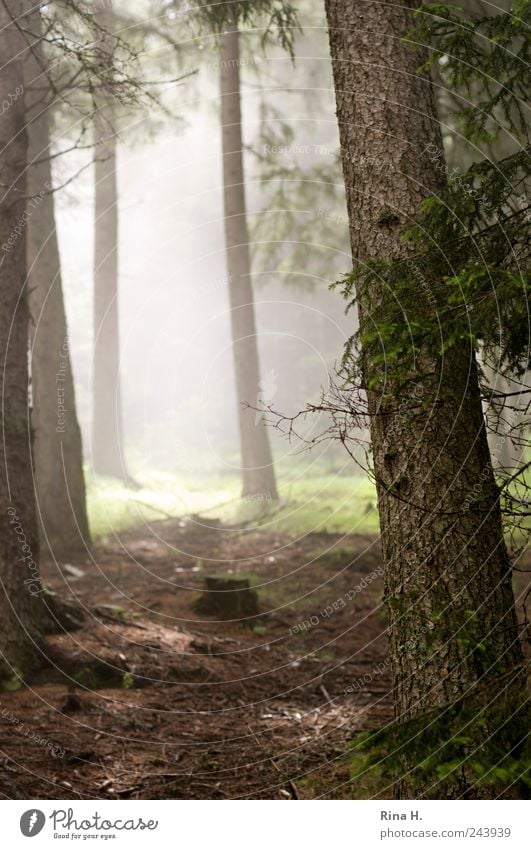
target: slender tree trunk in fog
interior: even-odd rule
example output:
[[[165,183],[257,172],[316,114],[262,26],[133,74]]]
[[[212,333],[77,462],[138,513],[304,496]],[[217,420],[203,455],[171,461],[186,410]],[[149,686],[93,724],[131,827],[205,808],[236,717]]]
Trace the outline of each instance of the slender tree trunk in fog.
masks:
[[[262,416],[245,406],[257,407],[267,394],[260,383],[259,359],[247,224],[243,163],[239,55],[239,34],[236,29],[221,35],[220,85],[226,253],[229,285],[234,366],[238,408],[243,488],[242,495],[274,499],[278,497],[269,438]]]
[[[97,473],[128,481],[123,451],[121,404],[118,284],[118,211],[116,145],[114,110],[110,96],[97,98],[94,122],[95,146],[95,169],[94,295],[93,421],[92,446],[93,467]],[[112,0],[99,0],[96,7],[99,21],[108,33],[112,31]],[[108,35],[102,46],[112,62],[112,36]]]
[[[30,322],[33,447],[33,462],[41,543],[57,554],[62,554],[89,541],[81,434],[76,413],[74,386],[62,286],[60,260],[55,220],[54,195],[50,193],[52,178],[47,101],[43,91],[47,82],[43,73],[44,59],[38,43],[28,52],[25,65],[29,168],[27,177],[28,205],[27,246]],[[32,15],[32,32],[40,32],[40,17],[38,11]]]
[[[34,658],[33,637],[41,588],[38,571],[38,535],[31,465],[31,440],[28,389],[28,320],[26,274],[26,231],[25,210],[27,147],[25,120],[23,61],[25,44],[12,20],[18,20],[22,26],[30,4],[12,0],[0,3],[0,54],[2,58],[0,77],[0,103],[12,104],[1,110],[0,127],[0,354],[2,374],[0,465],[0,686],[12,686],[17,673],[26,670]]]
[[[382,394],[372,389],[368,393],[374,468],[377,481],[396,714],[400,723],[466,697],[496,701],[490,707],[482,740],[488,737],[496,708],[501,726],[520,703],[522,653],[518,638],[510,566],[502,532],[500,511],[483,418],[474,351],[466,344],[453,346],[440,362],[421,352],[422,367],[415,378],[427,407],[420,415],[416,403],[409,416],[393,407],[382,412]],[[326,0],[326,4],[354,264],[373,258],[390,260],[406,256],[410,248],[399,235],[417,213],[421,199],[441,190],[441,178],[425,148],[441,150],[441,139],[430,81],[415,74],[422,59],[399,41],[411,27],[417,2],[389,3]],[[385,286],[372,281],[357,290],[361,328],[370,327],[372,308],[391,296]],[[455,795],[482,795],[465,767],[455,771]],[[430,300],[414,276],[411,283],[429,313]],[[363,359],[365,386],[374,375],[368,356]],[[420,789],[401,784],[400,795],[415,798]],[[507,731],[509,741],[516,744],[524,729]],[[482,498],[470,497],[479,482]]]
[[[499,393],[514,393],[511,397],[507,398],[505,406],[501,405],[498,418],[493,421],[492,432],[489,433],[489,445],[495,471],[501,475],[512,476],[525,460],[523,455],[524,449],[520,443],[523,436],[521,428],[523,423],[523,413],[519,408],[526,404],[524,393],[520,399],[517,394],[526,384],[526,380],[512,380],[508,377],[496,374],[490,366],[482,364],[482,368],[486,370],[490,385]]]

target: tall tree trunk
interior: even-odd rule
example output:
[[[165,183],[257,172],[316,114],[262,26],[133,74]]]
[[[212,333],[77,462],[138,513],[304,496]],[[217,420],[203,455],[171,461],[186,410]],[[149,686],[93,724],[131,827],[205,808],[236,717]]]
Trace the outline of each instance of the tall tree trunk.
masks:
[[[242,495],[266,499],[278,499],[272,456],[267,431],[262,415],[256,413],[256,408],[272,400],[271,388],[260,381],[259,360],[246,212],[244,175],[239,60],[239,31],[235,29],[221,35],[220,87],[226,253],[231,311],[231,325],[240,439],[243,488]]]
[[[32,420],[34,435],[33,458],[41,543],[56,554],[62,554],[90,542],[87,515],[81,434],[76,413],[74,386],[62,286],[60,259],[55,221],[54,196],[50,191],[52,184],[47,94],[42,94],[46,84],[44,57],[37,42],[28,53],[25,65],[29,168],[27,182],[30,214],[27,227],[27,255],[29,278],[32,402]],[[41,31],[40,15],[38,10],[31,15],[31,26],[36,35]]]
[[[469,728],[473,744],[482,745],[494,731],[491,723],[508,723],[520,703],[522,650],[519,644],[509,561],[502,532],[500,511],[482,412],[475,355],[470,346],[452,347],[442,361],[435,361],[427,351],[421,354],[423,368],[417,374],[418,396],[427,404],[419,414],[417,398],[408,412],[396,404],[386,407],[383,392],[369,388],[368,399],[382,541],[396,714],[400,724],[426,713],[477,698],[480,710],[492,699],[484,724]],[[397,4],[325,0],[326,4],[354,264],[373,258],[390,260],[408,256],[409,247],[399,235],[417,214],[422,199],[441,190],[441,174],[425,150],[443,149],[430,81],[415,72],[422,59],[400,41],[412,25],[416,1]],[[381,282],[372,282],[357,288],[360,327],[369,329],[375,307],[394,297]],[[476,781],[466,763],[449,774],[447,796],[480,795],[491,791],[476,787]],[[412,274],[411,284],[423,308],[430,311],[430,295]],[[404,798],[422,795],[413,781],[398,784],[398,794]],[[365,387],[379,375],[362,350]],[[515,724],[506,738],[516,745],[523,732]],[[410,743],[412,768],[422,759]],[[384,392],[393,393],[392,379]]]
[[[100,474],[128,481],[123,451],[121,399],[118,291],[118,210],[115,117],[111,95],[96,97],[96,109],[94,119],[95,151],[94,294],[93,422],[92,443],[92,459],[94,470]],[[112,26],[112,0],[99,0],[96,5],[97,19],[108,35],[102,37],[102,48],[111,63],[113,53]]]
[[[26,271],[26,222],[30,211],[25,209],[27,148],[23,64],[25,43],[13,21],[22,26],[29,7],[20,0],[7,0],[0,4],[0,54],[2,58],[0,77],[0,104],[4,104],[0,117],[0,357],[2,374],[0,465],[0,686],[15,686],[18,674],[26,670],[35,657],[35,625],[40,593],[38,535],[31,465],[31,439],[28,388],[28,321]]]
[[[492,413],[491,430],[489,434],[489,446],[495,472],[505,477],[513,475],[526,459],[523,455],[524,449],[521,443],[524,436],[522,429],[524,422],[522,407],[527,403],[524,394],[519,398],[518,394],[527,381],[513,380],[496,372],[494,368],[483,363],[482,368],[486,372],[489,383],[499,394],[507,393],[511,396],[505,399],[505,404],[501,401]]]

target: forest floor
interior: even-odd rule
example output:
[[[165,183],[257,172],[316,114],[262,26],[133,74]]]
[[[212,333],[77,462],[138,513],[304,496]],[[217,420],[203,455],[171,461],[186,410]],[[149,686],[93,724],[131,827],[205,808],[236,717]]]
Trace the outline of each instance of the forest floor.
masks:
[[[0,792],[6,798],[233,798],[286,798],[340,797],[350,796],[347,743],[359,730],[385,723],[391,718],[390,679],[386,655],[385,625],[380,605],[382,583],[379,548],[373,536],[310,533],[298,539],[268,531],[237,529],[197,519],[160,521],[95,545],[91,553],[62,565],[44,560],[44,581],[62,597],[77,601],[86,611],[81,629],[47,637],[50,665],[22,689],[0,695],[0,754],[5,770]],[[246,623],[213,620],[192,611],[205,575],[248,576],[259,595],[260,613]]]
[[[308,533],[298,538],[266,529],[238,528],[196,517],[155,522],[97,543],[90,554],[60,565],[49,559],[43,562],[44,581],[62,598],[74,601],[84,609],[83,627],[47,637],[48,666],[18,691],[0,694],[0,797],[33,799],[228,799],[364,798],[362,790],[349,781],[349,744],[359,732],[386,724],[392,717],[385,623],[381,605],[382,581],[380,553],[376,536],[357,534]],[[217,621],[193,612],[205,576],[248,576],[259,596],[260,612],[247,622]]]

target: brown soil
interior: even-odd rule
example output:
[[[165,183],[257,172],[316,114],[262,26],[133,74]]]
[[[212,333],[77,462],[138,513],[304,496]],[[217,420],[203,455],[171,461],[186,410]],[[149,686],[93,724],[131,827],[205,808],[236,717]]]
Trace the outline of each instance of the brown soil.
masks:
[[[196,517],[193,521],[162,521],[105,541],[69,564],[43,563],[44,580],[63,598],[77,601],[86,611],[82,629],[47,637],[47,666],[18,692],[0,694],[1,795],[5,798],[208,798],[303,798],[356,796],[356,789],[349,785],[347,742],[360,731],[391,720],[390,676],[386,658],[385,624],[380,602],[382,583],[378,545],[371,537],[310,534],[296,541],[270,532],[221,527]],[[246,622],[213,620],[193,612],[205,576],[249,577],[259,597],[260,612]],[[84,572],[74,577],[72,566]]]

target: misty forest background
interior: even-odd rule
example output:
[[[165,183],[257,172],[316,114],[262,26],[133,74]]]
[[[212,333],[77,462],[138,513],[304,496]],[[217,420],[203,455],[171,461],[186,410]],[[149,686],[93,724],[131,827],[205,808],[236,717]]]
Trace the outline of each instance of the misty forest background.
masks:
[[[0,341],[3,362],[0,677],[1,791],[5,798],[420,798],[520,798],[530,793],[525,653],[529,512],[529,107],[530,5],[526,0],[443,4],[267,0],[203,3],[198,0],[58,0],[48,3],[7,0],[0,5],[1,252]]]

